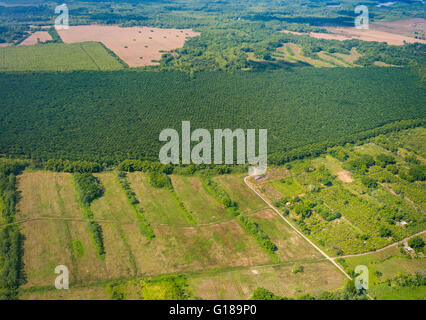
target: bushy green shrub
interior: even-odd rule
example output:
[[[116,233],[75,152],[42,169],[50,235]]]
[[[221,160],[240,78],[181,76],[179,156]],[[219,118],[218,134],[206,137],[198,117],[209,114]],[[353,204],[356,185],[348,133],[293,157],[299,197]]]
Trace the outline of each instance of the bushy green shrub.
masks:
[[[261,229],[260,228],[258,224],[247,217],[240,214],[237,218],[240,223],[246,231],[250,233],[257,241],[261,247],[262,247],[268,252],[273,254],[277,249],[276,245],[271,241],[265,232]]]
[[[90,173],[74,173],[73,175],[80,200],[84,205],[89,206],[92,201],[99,197],[103,195],[104,189],[100,181]]]

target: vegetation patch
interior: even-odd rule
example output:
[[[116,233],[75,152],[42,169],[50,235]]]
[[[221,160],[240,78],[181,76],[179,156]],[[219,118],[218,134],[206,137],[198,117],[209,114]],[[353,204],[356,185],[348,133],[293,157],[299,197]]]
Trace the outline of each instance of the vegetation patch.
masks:
[[[87,220],[87,229],[91,236],[93,241],[94,246],[98,255],[101,260],[105,260],[105,250],[103,240],[103,234],[102,227],[97,222],[93,220],[94,216],[90,208],[91,202],[102,195],[104,191],[104,189],[99,180],[90,173],[74,173],[73,175],[76,187],[76,191],[78,196],[80,200],[81,207],[86,216]]]

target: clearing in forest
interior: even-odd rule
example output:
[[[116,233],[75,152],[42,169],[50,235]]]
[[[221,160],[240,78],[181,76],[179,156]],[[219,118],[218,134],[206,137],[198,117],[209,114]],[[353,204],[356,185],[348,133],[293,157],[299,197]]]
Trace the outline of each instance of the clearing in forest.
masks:
[[[118,56],[131,67],[138,67],[159,64],[155,61],[160,59],[164,51],[168,51],[183,47],[187,38],[200,35],[190,29],[165,29],[150,27],[128,27],[93,25],[83,25],[79,26],[70,26],[69,29],[56,30],[64,43],[70,43],[90,41],[101,42]]]
[[[385,42],[391,45],[402,45],[405,43],[416,43],[414,42],[426,43],[426,40],[410,37],[399,34],[376,30],[374,29],[357,29],[353,27],[329,27],[325,29],[331,33],[322,33],[310,32],[309,36],[320,39],[333,40],[337,40],[341,41],[355,39],[366,41],[370,41]],[[281,32],[300,35],[306,33],[297,33],[290,31],[284,30]]]
[[[36,31],[27,38],[22,42],[18,45],[33,45],[38,43],[42,43],[52,39],[51,35],[46,31]]]

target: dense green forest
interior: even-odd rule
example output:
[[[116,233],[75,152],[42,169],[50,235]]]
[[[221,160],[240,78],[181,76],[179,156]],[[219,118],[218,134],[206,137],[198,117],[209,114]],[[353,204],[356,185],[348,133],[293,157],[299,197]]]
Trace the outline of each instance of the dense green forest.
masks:
[[[21,261],[22,249],[21,249],[23,238],[19,230],[18,226],[13,224],[15,220],[16,207],[19,197],[16,184],[16,175],[20,173],[25,166],[25,163],[21,161],[16,161],[0,160],[0,221],[2,225],[0,229],[0,300],[9,299],[16,299],[18,295],[18,288],[23,280],[23,275],[21,271]]]
[[[21,157],[30,157],[34,159],[61,159],[95,161],[108,164],[117,163],[125,159],[144,159],[157,160],[160,146],[159,133],[166,128],[181,130],[181,121],[191,120],[191,129],[202,128],[211,130],[217,128],[268,129],[268,153],[286,152],[316,143],[334,142],[340,138],[377,127],[393,121],[426,117],[424,104],[426,92],[418,86],[418,76],[408,68],[368,68],[350,69],[342,68],[324,69],[302,68],[293,71],[217,73],[213,72],[199,73],[195,79],[183,73],[173,72],[166,73],[121,71],[117,72],[87,72],[31,74],[0,74],[0,153]],[[76,166],[97,167],[94,165],[81,163]]]

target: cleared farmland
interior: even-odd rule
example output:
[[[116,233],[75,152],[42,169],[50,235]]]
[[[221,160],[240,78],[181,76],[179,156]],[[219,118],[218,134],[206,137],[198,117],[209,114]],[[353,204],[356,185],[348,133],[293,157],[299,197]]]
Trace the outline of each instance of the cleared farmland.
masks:
[[[90,25],[84,25],[80,26],[72,26],[68,29],[57,30],[64,43],[76,43],[88,41],[96,41],[102,43],[116,54],[131,67],[136,67],[160,64],[154,61],[161,59],[163,52],[182,47],[187,38],[198,36],[200,34],[189,29],[166,29],[147,27],[129,27]]]
[[[106,255],[103,261],[97,256],[74,191],[71,174],[40,171],[25,171],[19,178],[19,186],[22,196],[18,218],[24,238],[24,263],[26,280],[21,290],[21,298],[41,299],[74,298],[105,298],[104,283],[116,279],[128,279],[180,272],[189,274],[192,289],[197,293],[205,283],[212,283],[217,276],[210,276],[216,272],[225,277],[214,286],[220,286],[229,274],[241,275],[243,281],[253,268],[261,273],[252,282],[236,284],[247,288],[233,296],[234,289],[230,287],[226,293],[214,289],[206,298],[247,298],[256,284],[268,287],[275,281],[270,278],[273,268],[262,267],[271,264],[270,258],[249,234],[241,226],[203,187],[197,177],[172,176],[173,182],[178,197],[189,209],[197,221],[195,225],[188,224],[176,209],[180,207],[175,198],[161,192],[168,190],[153,188],[147,181],[143,173],[137,172],[128,175],[132,187],[156,236],[154,240],[149,241],[139,232],[132,209],[120,187],[115,172],[106,172],[97,175],[105,189],[103,196],[92,203],[91,209],[102,228]],[[277,245],[280,261],[277,265],[288,266],[281,271],[285,274],[291,273],[288,268],[298,262],[308,264],[321,261],[322,257],[284,224],[277,216],[266,210],[261,202],[252,200],[245,205],[247,214],[262,226]],[[323,290],[338,288],[343,284],[338,272],[330,264],[321,262],[326,274],[314,281]],[[304,278],[315,279],[314,270],[307,267],[305,275],[294,279],[284,285],[275,284],[273,289],[290,294],[296,286],[300,292],[312,292],[309,286],[301,286]],[[220,178],[220,184],[224,186],[229,182],[230,196],[241,201],[252,191],[242,189],[241,176],[228,175]],[[60,264],[68,265],[70,272],[71,290],[66,293],[54,289],[55,267]],[[203,201],[209,208],[208,212],[202,207]],[[191,274],[196,274],[192,280]]]

